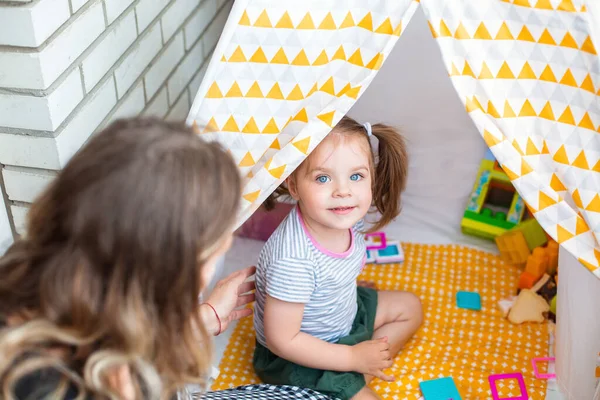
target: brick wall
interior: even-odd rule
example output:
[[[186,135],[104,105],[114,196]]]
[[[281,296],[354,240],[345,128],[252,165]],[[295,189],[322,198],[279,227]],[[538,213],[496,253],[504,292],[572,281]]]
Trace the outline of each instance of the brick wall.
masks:
[[[231,0],[0,0],[0,166],[1,170],[0,223],[0,251],[8,233],[22,233],[25,215],[30,204],[56,173],[92,134],[117,118],[138,115],[152,115],[171,120],[184,120],[202,79],[209,58],[217,42],[232,5]]]

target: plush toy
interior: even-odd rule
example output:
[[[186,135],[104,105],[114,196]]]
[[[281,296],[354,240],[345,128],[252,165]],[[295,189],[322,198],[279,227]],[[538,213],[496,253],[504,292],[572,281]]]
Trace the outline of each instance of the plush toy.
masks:
[[[523,289],[519,294],[515,302],[508,315],[509,321],[514,324],[520,324],[526,322],[538,322],[540,323],[545,321],[544,313],[548,312],[550,308],[548,304],[543,297],[540,296],[528,289]]]

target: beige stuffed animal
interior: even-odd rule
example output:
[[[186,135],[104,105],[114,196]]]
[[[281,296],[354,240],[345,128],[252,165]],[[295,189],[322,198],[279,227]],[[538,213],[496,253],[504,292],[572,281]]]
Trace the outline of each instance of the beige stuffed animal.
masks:
[[[549,305],[543,298],[532,291],[524,288],[519,294],[515,302],[508,315],[508,320],[514,324],[520,324],[526,322],[536,322],[540,323],[545,321],[544,313],[549,312]]]

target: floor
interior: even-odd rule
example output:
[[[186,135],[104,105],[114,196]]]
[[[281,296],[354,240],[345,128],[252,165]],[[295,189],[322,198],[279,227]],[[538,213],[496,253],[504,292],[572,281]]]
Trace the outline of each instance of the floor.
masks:
[[[233,272],[255,263],[263,243],[258,241],[236,238],[230,251],[222,262],[222,266],[216,270],[220,271],[207,290],[208,293],[215,282]],[[227,331],[215,338],[214,343],[213,379],[218,376],[218,367],[235,325],[233,324]],[[555,379],[551,379],[548,383],[546,400],[566,400],[566,397],[560,393]],[[553,339],[552,335],[549,346],[549,353],[552,357]],[[553,364],[549,368],[549,372],[553,373]]]

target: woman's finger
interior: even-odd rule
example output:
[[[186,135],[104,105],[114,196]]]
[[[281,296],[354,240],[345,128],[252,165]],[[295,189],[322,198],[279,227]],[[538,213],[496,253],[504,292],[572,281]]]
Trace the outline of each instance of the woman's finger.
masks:
[[[232,311],[232,312],[229,317],[231,321],[238,320],[253,314],[253,309],[247,308],[242,309]]]
[[[242,284],[238,287],[238,294],[242,294],[247,293],[255,289],[256,287],[256,285],[254,281],[250,281],[252,282],[246,282]]]
[[[249,294],[247,295],[243,295],[239,296],[237,300],[236,307],[240,307],[253,302],[255,301],[255,295],[253,294]]]
[[[240,284],[244,281],[251,276],[255,274],[256,270],[256,266],[251,266],[239,271],[235,273],[231,276],[234,280],[239,281]]]

